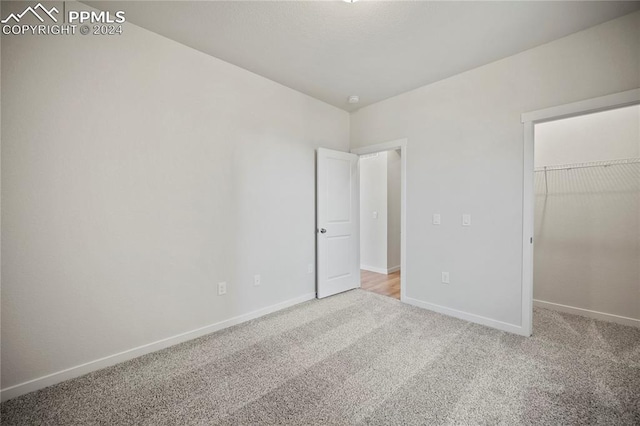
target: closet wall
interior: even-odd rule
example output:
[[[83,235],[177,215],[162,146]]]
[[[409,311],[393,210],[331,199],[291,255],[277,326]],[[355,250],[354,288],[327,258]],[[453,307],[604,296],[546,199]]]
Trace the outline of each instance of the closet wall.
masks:
[[[610,319],[626,323],[634,323],[617,317],[640,320],[640,106],[625,108],[537,125],[535,131],[535,176],[536,210],[534,265],[534,298],[540,306],[562,308],[553,304],[608,314]]]

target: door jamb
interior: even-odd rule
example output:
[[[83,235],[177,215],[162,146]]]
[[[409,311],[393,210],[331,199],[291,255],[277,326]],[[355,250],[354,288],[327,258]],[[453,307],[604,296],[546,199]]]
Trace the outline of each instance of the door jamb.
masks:
[[[401,301],[405,303],[406,295],[406,284],[407,280],[406,265],[407,252],[406,243],[406,202],[407,150],[408,138],[403,138],[382,143],[351,149],[350,152],[359,156],[369,154],[394,150],[400,150],[401,164],[401,243],[401,262],[400,285],[400,293]]]
[[[521,114],[524,132],[523,173],[523,225],[522,230],[523,234],[522,247],[522,334],[529,337],[533,331],[533,263],[534,244],[533,240],[534,230],[534,189],[533,185],[534,169],[534,132],[535,124],[583,115],[640,104],[640,88],[604,96],[530,112]]]

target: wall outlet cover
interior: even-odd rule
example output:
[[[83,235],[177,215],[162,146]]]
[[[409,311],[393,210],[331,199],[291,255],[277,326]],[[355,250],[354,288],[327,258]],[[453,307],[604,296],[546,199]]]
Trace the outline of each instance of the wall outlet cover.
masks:
[[[221,295],[225,295],[227,291],[227,283],[225,282],[221,282],[219,283],[218,284],[218,295],[221,296]]]

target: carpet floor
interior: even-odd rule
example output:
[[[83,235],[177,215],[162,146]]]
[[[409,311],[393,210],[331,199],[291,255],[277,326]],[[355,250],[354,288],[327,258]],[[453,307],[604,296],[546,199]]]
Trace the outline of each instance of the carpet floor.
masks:
[[[524,338],[403,304],[397,300],[356,289],[324,300],[315,300],[230,328],[2,403],[0,411],[2,425],[130,424],[163,425],[373,424],[408,425],[439,424],[565,424],[640,425],[640,329],[608,323],[542,309],[534,311],[534,337]]]

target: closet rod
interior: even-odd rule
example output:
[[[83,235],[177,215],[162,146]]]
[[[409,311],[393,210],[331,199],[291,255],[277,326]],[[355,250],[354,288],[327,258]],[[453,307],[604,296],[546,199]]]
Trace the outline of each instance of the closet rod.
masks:
[[[609,162],[587,163],[581,163],[573,165],[553,166],[548,166],[536,168],[534,171],[537,172],[545,172],[554,171],[567,170],[588,168],[616,166],[623,165],[636,164],[640,163],[640,158],[630,158],[628,159],[618,160],[614,160]]]

